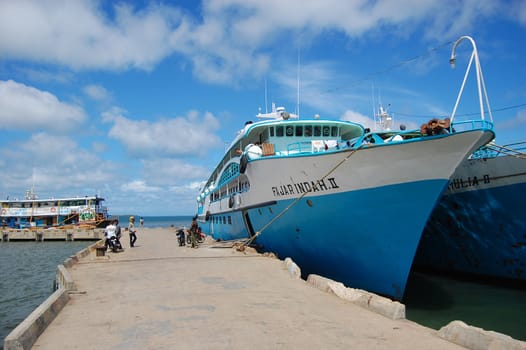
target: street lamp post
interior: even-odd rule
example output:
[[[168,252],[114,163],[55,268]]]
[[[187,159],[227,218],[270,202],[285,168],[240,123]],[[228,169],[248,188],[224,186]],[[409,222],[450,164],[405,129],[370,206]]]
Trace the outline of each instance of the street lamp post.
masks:
[[[492,123],[493,119],[485,85],[481,68],[477,48],[475,42],[470,36],[462,36],[454,43],[451,55],[450,62],[452,68],[456,67],[455,66],[456,60],[455,52],[457,47],[462,41],[467,40],[472,44],[473,49],[461,87],[451,116],[451,122],[453,122],[454,117],[464,89],[473,61],[475,61],[475,66],[477,83],[479,100],[480,110],[482,120],[484,120],[485,116],[483,98],[484,97],[489,116]]]

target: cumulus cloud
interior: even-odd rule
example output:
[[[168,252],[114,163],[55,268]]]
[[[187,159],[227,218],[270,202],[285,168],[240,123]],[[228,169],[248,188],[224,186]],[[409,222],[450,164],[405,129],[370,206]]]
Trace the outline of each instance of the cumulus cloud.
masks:
[[[169,158],[156,158],[154,159],[148,159],[143,161],[143,177],[148,179],[149,182],[156,185],[181,185],[193,180],[206,180],[210,173],[210,169],[183,161],[179,159]]]
[[[152,186],[148,185],[145,181],[141,180],[136,180],[120,185],[120,189],[125,192],[134,192],[138,193],[145,194],[153,193],[162,191],[162,188],[156,186]]]
[[[81,107],[73,104],[62,102],[53,94],[10,80],[7,81],[0,81],[0,107],[0,129],[44,130],[67,131],[79,126],[86,118],[84,111]]]
[[[84,93],[89,97],[94,100],[101,101],[103,102],[109,100],[111,97],[110,93],[102,86],[93,84],[92,85],[88,85],[84,87]]]
[[[108,6],[109,12],[101,10],[102,2],[54,0],[40,1],[0,1],[0,56],[58,64],[75,69],[93,69],[120,70],[134,68],[149,70],[166,57],[174,53],[183,54],[193,65],[194,74],[204,81],[225,84],[235,84],[240,78],[261,76],[269,69],[272,58],[266,48],[286,42],[285,49],[296,46],[300,36],[303,46],[326,31],[342,31],[350,40],[362,39],[364,34],[374,35],[380,31],[389,31],[390,35],[409,36],[415,28],[422,30],[417,24],[425,24],[424,36],[433,40],[449,38],[465,31],[485,16],[502,13],[524,24],[525,6],[518,1],[511,7],[519,9],[509,14],[509,6],[499,2],[471,0],[449,3],[445,7],[441,1],[431,0],[370,1],[362,0],[352,1],[330,0],[321,1],[283,0],[213,0],[202,2],[201,13],[195,14],[176,6],[152,3],[142,7],[123,2]]]
[[[346,110],[344,114],[342,115],[341,120],[354,122],[362,125],[367,128],[369,128],[373,130],[375,126],[374,120],[373,119],[362,114],[358,112],[350,110]]]
[[[213,133],[219,128],[219,121],[210,113],[205,113],[201,116],[198,112],[193,111],[188,113],[186,117],[165,118],[152,122],[144,120],[132,120],[121,115],[119,110],[112,110],[103,116],[106,120],[114,123],[109,132],[109,136],[123,143],[131,154],[138,155],[151,154],[177,156],[204,156],[210,149],[222,145],[221,140]]]
[[[111,18],[101,11],[102,1],[78,1],[56,0],[39,1],[21,0],[19,1],[0,1],[0,55],[5,57],[27,59],[60,64],[76,69],[96,68],[113,69],[135,68],[149,69],[172,51],[166,43],[173,26],[178,22],[179,15],[175,8],[158,5],[151,5],[141,9],[136,9],[125,3],[114,5]]]
[[[4,188],[30,188],[33,184],[39,189],[44,189],[54,196],[58,195],[54,190],[67,191],[69,196],[78,195],[85,195],[88,190],[90,194],[94,194],[96,190],[102,188],[114,175],[109,164],[91,152],[83,149],[70,137],[51,135],[44,132],[33,134],[28,140],[19,140],[12,143],[11,147],[2,149],[1,156],[9,165],[10,172],[2,172],[1,180]]]

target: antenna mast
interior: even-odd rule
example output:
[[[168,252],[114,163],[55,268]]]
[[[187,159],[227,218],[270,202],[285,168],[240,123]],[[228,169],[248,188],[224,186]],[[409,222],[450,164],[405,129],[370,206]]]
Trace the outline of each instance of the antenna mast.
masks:
[[[267,80],[265,77],[265,112],[267,115],[268,111],[268,107],[267,94]]]
[[[298,116],[299,118],[300,114],[300,51],[301,49],[299,45],[298,48],[298,53],[297,72],[297,100],[296,113]]]

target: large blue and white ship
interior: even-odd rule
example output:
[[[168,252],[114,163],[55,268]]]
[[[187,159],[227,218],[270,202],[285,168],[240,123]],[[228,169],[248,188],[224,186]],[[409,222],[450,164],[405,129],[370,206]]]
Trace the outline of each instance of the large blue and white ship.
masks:
[[[498,145],[493,142],[472,155],[459,166],[453,175],[445,195],[441,198],[426,227],[415,261],[415,267],[457,272],[525,281],[526,277],[526,203],[523,198],[526,191],[526,141],[508,145]],[[471,41],[474,50],[451,118],[453,118],[464,88],[472,63],[475,62],[475,67],[481,116],[488,114],[489,120],[493,120],[475,43],[471,37],[461,37],[454,46],[450,61],[455,61],[455,47],[464,40]]]
[[[424,232],[415,261],[416,267],[451,272],[450,271],[526,281],[526,220],[524,215],[526,208],[524,197],[526,191],[526,142],[517,144],[500,146],[490,145],[475,153],[472,157],[461,164],[452,177],[447,190],[432,214]]]
[[[490,123],[479,121],[476,129],[428,136],[422,135],[399,141],[385,142],[381,134],[366,131],[361,125],[350,122],[316,118],[301,120],[279,108],[270,113],[258,116],[273,118],[247,124],[233,142],[205,185],[198,198],[198,218],[204,232],[211,234],[215,239],[227,240],[251,238],[266,251],[276,252],[280,257],[291,257],[305,273],[316,273],[338,280],[356,288],[360,288],[399,299],[403,298],[406,282],[425,223],[458,164],[476,149],[494,138]]]

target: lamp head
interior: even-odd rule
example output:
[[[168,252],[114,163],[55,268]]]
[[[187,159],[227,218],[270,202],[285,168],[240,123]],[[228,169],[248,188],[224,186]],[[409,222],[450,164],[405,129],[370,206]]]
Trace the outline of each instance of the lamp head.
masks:
[[[455,68],[456,58],[453,56],[452,56],[449,61],[451,68],[453,69]]]

